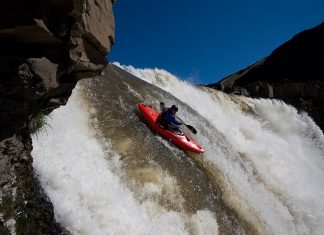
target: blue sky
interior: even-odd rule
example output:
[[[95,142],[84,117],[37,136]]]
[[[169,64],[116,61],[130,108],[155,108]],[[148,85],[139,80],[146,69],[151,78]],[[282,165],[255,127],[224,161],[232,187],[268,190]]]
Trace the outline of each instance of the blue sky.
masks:
[[[117,0],[113,8],[116,25],[116,42],[108,56],[108,60],[112,62],[116,61],[126,65],[132,65],[138,68],[159,68],[164,69],[183,79],[189,80],[195,83],[206,84],[215,82],[267,56],[276,48],[303,30],[316,26],[324,21],[324,0],[249,0],[245,1],[235,0],[175,0],[171,1],[157,0]]]

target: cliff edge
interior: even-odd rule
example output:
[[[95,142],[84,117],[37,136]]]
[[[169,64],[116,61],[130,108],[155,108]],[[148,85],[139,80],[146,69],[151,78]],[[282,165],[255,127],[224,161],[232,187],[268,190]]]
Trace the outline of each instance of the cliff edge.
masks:
[[[298,34],[275,50],[267,57],[246,68],[239,71],[225,78],[218,83],[206,85],[220,90],[225,92],[256,97],[280,99],[287,103],[292,105],[298,109],[306,111],[314,120],[319,127],[324,131],[324,23],[321,24],[311,29],[306,30]]]
[[[106,56],[114,42],[114,20],[112,8],[114,0],[29,0],[1,0],[0,5],[0,198],[0,234],[57,234],[68,233],[54,220],[53,206],[43,192],[33,172],[31,155],[32,145],[30,135],[35,128],[35,120],[41,115],[50,113],[54,109],[66,103],[78,80],[99,74],[107,64]]]

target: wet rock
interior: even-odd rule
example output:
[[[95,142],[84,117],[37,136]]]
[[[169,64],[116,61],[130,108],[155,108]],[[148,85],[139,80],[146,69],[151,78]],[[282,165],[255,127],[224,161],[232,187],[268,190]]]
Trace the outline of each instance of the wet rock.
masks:
[[[41,113],[48,113],[61,105],[66,103],[78,80],[100,74],[102,70],[108,63],[106,56],[114,42],[114,21],[112,9],[113,0],[86,0],[82,1],[74,0],[1,0],[0,5],[0,193],[1,197],[0,216],[0,233],[6,233],[14,228],[17,234],[56,234],[67,233],[55,221],[52,205],[43,191],[33,172],[31,152],[32,148],[30,136],[30,122]]]
[[[64,231],[59,224],[55,222],[52,205],[43,191],[33,173],[32,165],[32,157],[29,155],[32,148],[31,141],[28,132],[22,131],[22,132],[4,140],[0,143],[1,171],[1,179],[5,177],[6,184],[1,185],[0,190],[1,199],[0,204],[1,218],[2,226],[12,232],[13,230],[17,234],[63,234]]]

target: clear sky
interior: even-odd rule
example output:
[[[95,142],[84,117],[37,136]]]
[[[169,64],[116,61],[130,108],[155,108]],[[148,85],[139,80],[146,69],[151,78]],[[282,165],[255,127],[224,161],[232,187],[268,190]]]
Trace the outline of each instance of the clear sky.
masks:
[[[108,60],[112,62],[119,62],[124,65],[132,65],[138,68],[159,68],[164,69],[183,79],[190,80],[195,83],[206,84],[215,82],[267,56],[276,48],[303,30],[316,26],[324,21],[324,0],[235,0],[173,0],[169,1],[161,0],[117,0],[113,8],[116,25],[116,42],[108,56]]]

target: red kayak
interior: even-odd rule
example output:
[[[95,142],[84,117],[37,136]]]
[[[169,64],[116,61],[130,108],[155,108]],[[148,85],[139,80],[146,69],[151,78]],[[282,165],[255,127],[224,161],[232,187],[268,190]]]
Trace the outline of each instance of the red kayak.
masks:
[[[160,126],[161,125],[157,124],[157,119],[159,115],[160,114],[153,109],[141,103],[138,103],[138,106],[143,115],[143,116],[148,123],[158,134],[172,142],[180,148],[184,150],[196,153],[204,153],[204,149],[201,148],[191,137],[181,130],[184,133],[181,135],[177,134]]]

